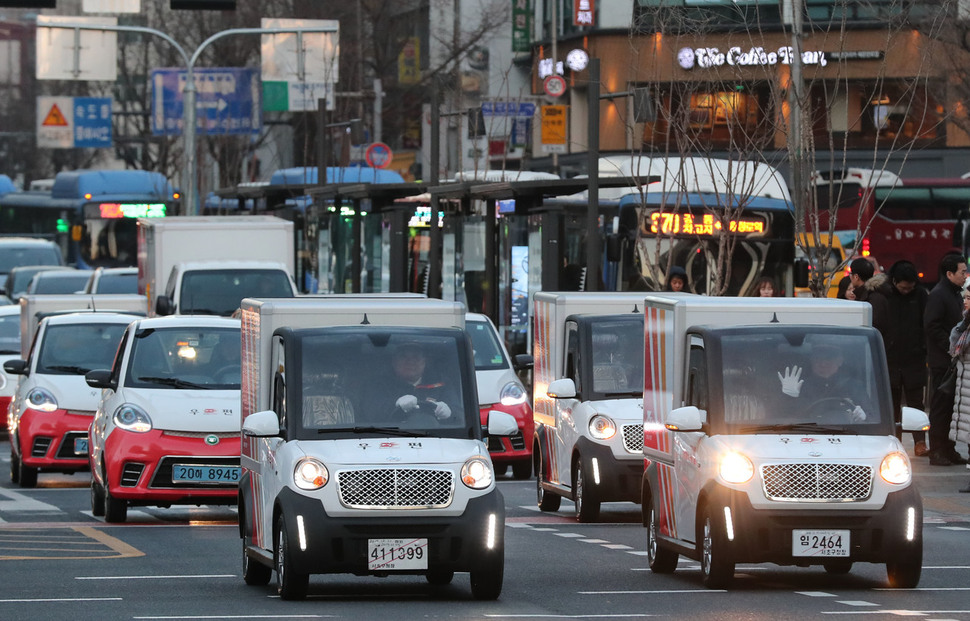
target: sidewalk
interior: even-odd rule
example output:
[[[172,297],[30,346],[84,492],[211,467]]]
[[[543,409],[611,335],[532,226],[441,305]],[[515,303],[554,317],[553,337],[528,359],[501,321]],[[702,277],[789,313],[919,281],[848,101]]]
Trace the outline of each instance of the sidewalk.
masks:
[[[915,483],[922,496],[926,520],[945,521],[970,522],[970,493],[959,493],[970,484],[970,471],[966,466],[956,465],[947,467],[931,466],[927,457],[914,457],[912,435],[906,433],[903,438],[903,443],[913,464]],[[957,449],[966,456],[966,446],[958,445]]]

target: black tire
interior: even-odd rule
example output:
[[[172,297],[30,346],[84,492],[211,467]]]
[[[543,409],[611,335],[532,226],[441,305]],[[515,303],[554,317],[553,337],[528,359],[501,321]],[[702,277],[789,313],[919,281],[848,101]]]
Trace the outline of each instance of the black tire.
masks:
[[[103,488],[92,478],[90,489],[90,499],[92,515],[96,517],[104,517],[105,513],[105,501]]]
[[[895,559],[887,562],[887,575],[890,588],[916,588],[920,582],[922,567],[923,548],[921,535],[917,535],[919,538],[913,546],[909,546],[904,550],[897,552],[899,556]]]
[[[587,484],[591,480],[588,474],[588,467],[583,459],[579,458],[574,472],[573,491],[576,518],[579,522],[584,523],[594,522],[599,518],[600,510],[600,502],[592,488]]]
[[[656,508],[651,496],[648,496],[643,507],[646,517],[646,523],[647,537],[646,546],[648,562],[653,573],[667,574],[672,573],[677,569],[679,554],[671,550],[664,548],[658,537],[659,528]]]
[[[301,600],[305,598],[308,590],[309,575],[295,571],[289,558],[290,552],[289,539],[284,518],[281,514],[277,519],[276,526],[276,548],[274,552],[277,588],[277,592],[282,600]]]
[[[19,461],[18,466],[19,474],[18,481],[20,488],[32,488],[36,487],[38,479],[38,474],[39,470],[36,468],[27,466],[22,463],[22,461]]]
[[[833,559],[823,562],[823,567],[826,573],[834,575],[844,575],[849,573],[853,565],[853,561],[846,559]]]
[[[494,600],[498,598],[502,590],[504,575],[504,549],[497,551],[491,559],[481,563],[470,572],[470,581],[472,594],[475,600]]]
[[[698,541],[703,582],[706,587],[713,589],[724,589],[729,587],[733,580],[735,569],[735,563],[728,550],[727,539],[725,533],[724,519],[719,507],[713,507],[707,503],[702,513],[700,523],[700,534]]]
[[[257,561],[249,556],[246,551],[251,542],[249,535],[242,538],[242,572],[245,583],[252,586],[265,586],[271,581],[273,569]]]
[[[454,577],[454,571],[446,570],[431,570],[426,575],[426,579],[429,584],[436,586],[445,586],[451,583]]]
[[[20,476],[20,461],[11,449],[10,472],[10,479],[13,484],[18,484]]]
[[[115,498],[111,495],[106,481],[104,488],[104,518],[107,523],[124,523],[127,519],[127,500]]]
[[[559,510],[561,503],[562,497],[557,494],[546,491],[542,485],[545,479],[544,474],[544,466],[540,455],[537,462],[536,475],[536,481],[537,505],[541,512],[554,512]]]
[[[532,464],[531,459],[512,463],[512,471],[514,479],[523,480],[530,478],[532,474]]]
[[[494,472],[496,476],[501,476],[505,475],[508,469],[508,465],[504,464],[494,465],[493,463]]]

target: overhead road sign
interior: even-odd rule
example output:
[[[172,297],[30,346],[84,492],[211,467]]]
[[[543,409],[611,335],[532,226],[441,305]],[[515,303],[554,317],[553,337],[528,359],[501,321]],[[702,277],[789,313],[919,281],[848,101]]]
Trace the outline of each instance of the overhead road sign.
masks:
[[[196,93],[196,133],[209,135],[246,134],[258,133],[261,127],[260,88],[257,72],[252,68],[200,68],[193,71]],[[180,135],[184,128],[184,101],[183,96],[187,75],[185,69],[167,68],[153,70],[151,74],[152,96],[152,131],[154,135]]]
[[[50,27],[59,24],[84,24],[92,27],[117,25],[117,17],[88,17],[45,15],[38,15],[36,33],[36,77],[40,80],[100,80],[114,82],[117,78],[117,33],[113,31],[104,31],[85,29],[77,30],[65,27]]]
[[[49,148],[104,148],[112,146],[112,98],[78,97],[37,97],[37,146]]]
[[[339,20],[322,20],[262,18],[261,25],[262,29],[313,27],[333,29],[328,32],[268,32],[261,36],[261,75],[264,97],[269,105],[266,110],[299,111],[317,111],[319,99],[327,99],[327,110],[333,110],[333,86],[337,81],[339,73]]]

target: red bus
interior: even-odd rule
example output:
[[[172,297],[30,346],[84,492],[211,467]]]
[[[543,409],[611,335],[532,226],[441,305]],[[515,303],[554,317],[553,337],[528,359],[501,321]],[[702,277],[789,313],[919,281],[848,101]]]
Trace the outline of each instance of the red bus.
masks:
[[[835,232],[846,249],[853,248],[860,254],[874,256],[886,271],[897,260],[907,260],[914,263],[923,282],[930,284],[938,280],[938,263],[947,252],[964,252],[963,225],[970,212],[970,179],[956,178],[901,178],[890,172],[856,168],[818,172],[813,177],[818,207],[820,232],[829,232],[829,205],[837,204]],[[807,230],[811,231],[810,223],[806,222]]]

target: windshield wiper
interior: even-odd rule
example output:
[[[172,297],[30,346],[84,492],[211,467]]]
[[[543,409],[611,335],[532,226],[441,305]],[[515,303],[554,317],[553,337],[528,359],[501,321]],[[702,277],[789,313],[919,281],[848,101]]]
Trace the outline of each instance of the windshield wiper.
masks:
[[[799,423],[779,424],[754,425],[740,428],[741,433],[774,432],[796,432],[828,433],[837,435],[844,434],[856,435],[856,432],[850,431],[842,427],[823,426],[813,422],[803,422]]]
[[[408,430],[397,427],[358,426],[357,426],[352,427],[335,427],[318,429],[318,433],[338,433],[342,432],[359,433],[376,433],[396,436],[409,437],[427,437],[429,433],[413,430]]]
[[[45,369],[51,370],[67,372],[82,375],[80,374],[85,374],[91,370],[91,369],[74,365],[47,365]]]
[[[211,387],[209,386],[195,383],[177,378],[165,377],[137,377],[136,380],[151,383],[172,386],[178,388],[185,388],[208,389]]]

